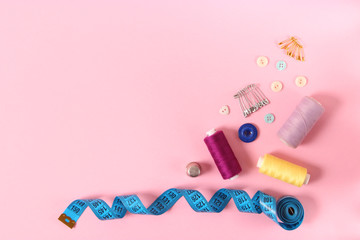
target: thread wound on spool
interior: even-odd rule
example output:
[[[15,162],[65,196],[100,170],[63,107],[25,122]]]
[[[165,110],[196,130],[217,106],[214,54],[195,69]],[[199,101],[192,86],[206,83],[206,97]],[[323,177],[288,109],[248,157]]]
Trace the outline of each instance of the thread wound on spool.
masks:
[[[264,157],[260,157],[257,165],[259,168],[259,172],[269,176],[291,184],[300,187],[304,184],[308,184],[311,175],[307,173],[307,169],[276,157],[269,154],[265,154]]]
[[[208,136],[203,139],[219,171],[224,179],[232,179],[241,172],[241,168],[239,163],[234,154],[224,134],[222,131],[215,131],[217,130],[212,131],[210,130],[207,134]],[[209,135],[209,133],[213,133]]]
[[[297,106],[293,112],[277,133],[278,137],[287,145],[294,148],[301,144],[304,139],[324,112],[324,108],[318,101],[311,97],[305,96]]]

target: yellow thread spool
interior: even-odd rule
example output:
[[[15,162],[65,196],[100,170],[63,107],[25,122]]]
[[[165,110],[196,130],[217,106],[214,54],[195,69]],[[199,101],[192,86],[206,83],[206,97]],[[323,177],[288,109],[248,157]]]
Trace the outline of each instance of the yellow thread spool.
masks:
[[[308,184],[311,175],[307,173],[307,169],[284,160],[276,157],[269,154],[265,154],[264,156],[259,158],[257,165],[259,172],[280,180],[294,185],[300,187],[304,184]]]

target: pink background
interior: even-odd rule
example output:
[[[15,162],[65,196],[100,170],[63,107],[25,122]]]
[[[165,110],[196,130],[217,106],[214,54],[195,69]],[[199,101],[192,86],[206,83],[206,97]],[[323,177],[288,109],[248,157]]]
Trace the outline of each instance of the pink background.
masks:
[[[284,239],[356,239],[360,238],[360,168],[358,139],[360,132],[359,95],[360,83],[360,1],[352,1],[229,1],[66,1],[0,1],[0,131],[1,239],[257,239],[263,238]],[[70,229],[58,221],[58,217],[73,199],[101,197],[110,204],[116,195],[137,194],[147,207],[164,191],[172,187],[199,189],[208,200],[216,190],[223,187],[244,189],[252,196],[258,189],[275,196],[294,195],[301,201],[305,209],[305,220],[298,230],[286,232],[263,215],[239,213],[232,201],[221,214],[196,214],[182,198],[168,213],[158,217],[152,216],[127,215],[123,220],[99,221],[88,208],[74,229]],[[302,145],[294,150],[282,144],[276,136],[277,131],[302,97],[307,95],[313,96],[325,106],[326,112]],[[224,131],[243,169],[239,178],[233,181],[223,181],[203,141],[206,131],[214,127]],[[256,163],[259,156],[269,152],[308,168],[312,176],[309,185],[299,188],[258,173]],[[258,83],[272,103],[246,119],[243,118],[237,101],[232,98],[233,94],[248,83]],[[275,44],[293,35],[300,37],[305,48],[306,62],[302,63],[289,58]],[[253,122],[259,128],[259,137],[254,143],[245,144],[237,138],[237,127],[246,122]],[[185,173],[186,163],[196,161],[203,165],[203,174],[197,178],[188,178]],[[305,75],[308,79],[308,86],[299,89],[294,82],[297,75]],[[280,93],[270,91],[270,83],[276,80],[283,81],[284,87]],[[270,61],[266,68],[259,68],[256,64],[257,56],[266,55]],[[281,72],[275,69],[276,60],[286,60],[288,68]],[[277,116],[274,124],[265,124],[263,117],[270,112]],[[231,114],[225,117],[217,112],[226,103],[231,107]]]

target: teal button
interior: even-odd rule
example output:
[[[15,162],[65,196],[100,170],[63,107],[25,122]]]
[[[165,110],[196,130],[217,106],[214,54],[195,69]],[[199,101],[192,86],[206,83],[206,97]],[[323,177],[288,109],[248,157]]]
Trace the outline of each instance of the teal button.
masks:
[[[286,63],[283,61],[281,60],[277,62],[276,67],[279,71],[281,71],[285,69],[286,69]]]
[[[270,113],[266,115],[265,116],[264,118],[266,123],[272,123],[273,122],[275,118],[273,114]]]

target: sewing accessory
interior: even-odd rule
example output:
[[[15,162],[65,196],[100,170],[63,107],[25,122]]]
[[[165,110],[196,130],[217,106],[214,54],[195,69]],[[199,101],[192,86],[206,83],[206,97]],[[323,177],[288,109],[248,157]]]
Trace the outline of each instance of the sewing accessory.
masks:
[[[60,215],[58,219],[59,220],[69,227],[69,228],[73,228],[74,227],[76,222],[71,218],[64,213]]]
[[[303,76],[298,76],[295,80],[295,84],[299,87],[304,87],[307,83],[307,79]]]
[[[279,43],[280,48],[285,50],[287,55],[297,60],[301,61],[305,61],[304,54],[303,46],[300,43],[295,37],[290,37],[290,38],[286,40]]]
[[[324,112],[324,107],[317,101],[313,98],[307,96],[302,99],[293,112],[277,133],[278,137],[287,145],[294,148],[301,144],[304,139]]]
[[[275,119],[274,115],[271,113],[267,114],[266,114],[264,118],[265,122],[268,123],[272,123]]]
[[[257,133],[258,135],[257,129],[253,124],[247,123],[241,126],[238,131],[238,135],[241,141],[246,142],[246,143],[253,142],[257,137]]]
[[[300,187],[304,184],[308,184],[311,175],[307,173],[307,169],[303,167],[294,164],[269,154],[265,154],[264,156],[259,158],[257,165],[259,172],[269,176],[291,184]]]
[[[186,172],[188,176],[192,177],[196,177],[200,175],[201,169],[199,164],[195,162],[193,162],[189,163],[186,167]]]
[[[276,63],[276,68],[280,71],[282,71],[286,69],[286,63],[283,61],[281,60]]]
[[[268,58],[264,56],[262,56],[258,58],[257,61],[257,65],[260,67],[264,67],[268,65]]]
[[[242,171],[241,167],[230,146],[223,132],[221,131],[217,131],[214,129],[212,129],[206,133],[208,137],[205,137],[204,141],[221,175],[225,180],[228,179],[232,180],[238,177],[238,174]]]
[[[221,107],[219,111],[220,114],[225,115],[229,115],[230,113],[230,109],[228,105],[225,105]]]
[[[177,189],[173,188],[166,191],[162,194],[147,208],[143,204],[140,200],[137,195],[128,195],[115,197],[111,208],[106,202],[100,199],[81,199],[73,201],[65,210],[63,214],[60,215],[59,220],[72,229],[88,205],[97,218],[101,220],[106,220],[123,218],[128,210],[132,214],[155,215],[161,215],[167,211],[183,196],[194,211],[199,212],[209,212],[220,213],[232,198],[237,208],[241,212],[254,213],[258,214],[263,213],[282,228],[286,230],[293,230],[299,227],[302,223],[304,216],[304,210],[302,205],[296,198],[288,196],[282,197],[276,202],[275,198],[260,191],[256,192],[252,199],[244,190],[222,189],[218,190],[208,202],[200,192],[195,190]],[[68,219],[72,224],[70,224],[64,219]]]
[[[283,85],[280,81],[276,81],[272,83],[271,86],[271,90],[274,92],[278,92],[282,90],[283,86]]]
[[[235,99],[239,99],[239,103],[244,116],[245,117],[249,116],[250,114],[255,112],[264,106],[270,103],[270,102],[260,89],[256,84],[251,84],[238,91],[234,96]]]

